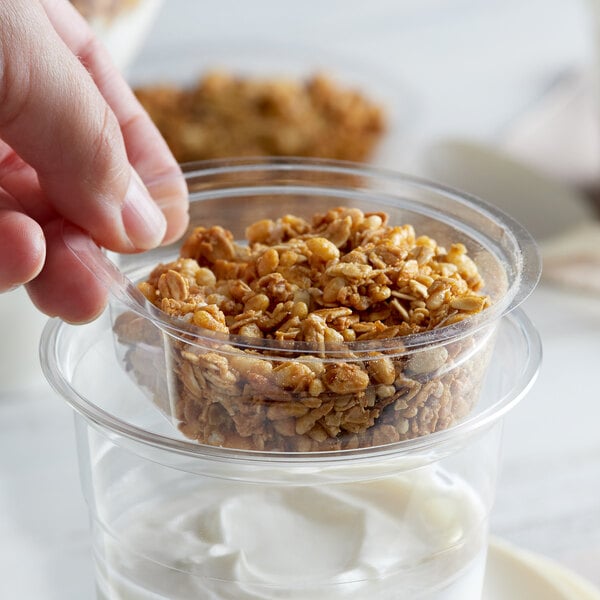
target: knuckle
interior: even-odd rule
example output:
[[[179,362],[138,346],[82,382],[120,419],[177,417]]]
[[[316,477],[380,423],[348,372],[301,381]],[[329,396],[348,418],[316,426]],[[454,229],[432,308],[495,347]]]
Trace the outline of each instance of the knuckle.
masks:
[[[115,167],[114,155],[115,144],[119,142],[120,135],[117,121],[115,116],[109,106],[105,104],[102,108],[101,116],[94,128],[91,134],[90,145],[90,160],[93,165],[96,172],[108,176]]]
[[[6,46],[11,41],[11,36],[0,36],[0,128],[7,129],[13,125],[25,111],[30,99],[32,86],[30,70],[23,65],[20,57],[9,57],[9,52]]]

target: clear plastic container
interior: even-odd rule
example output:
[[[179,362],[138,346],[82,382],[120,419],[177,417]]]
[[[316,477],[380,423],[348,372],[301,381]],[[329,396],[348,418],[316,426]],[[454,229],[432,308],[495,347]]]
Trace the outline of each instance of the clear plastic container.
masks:
[[[418,234],[433,237],[441,247],[462,242],[486,283],[483,291],[491,298],[492,307],[457,323],[406,337],[339,344],[280,341],[219,334],[170,317],[153,307],[113,305],[117,350],[124,366],[161,410],[189,437],[205,444],[263,451],[327,451],[376,446],[428,434],[450,427],[468,415],[475,405],[493,345],[497,320],[530,292],[539,275],[539,259],[534,245],[527,233],[502,213],[448,190],[408,178],[334,162],[284,159],[258,162],[245,160],[190,166],[186,176],[191,198],[191,230],[198,225],[219,225],[232,232],[235,240],[243,240],[245,229],[259,219],[276,218],[289,214],[307,219],[341,205],[360,209],[365,213],[387,213],[391,225],[412,224]],[[122,268],[134,281],[143,280],[154,266],[178,255],[175,247],[137,255],[118,257]],[[152,186],[159,197],[168,188],[163,182]]]
[[[487,545],[488,517],[494,496],[502,416],[527,392],[540,361],[539,339],[525,315],[518,310],[501,320],[492,359],[479,404],[486,407],[472,418],[448,430],[381,448],[324,453],[298,454],[265,453],[201,446],[178,436],[158,412],[150,408],[142,392],[122,370],[114,352],[110,319],[107,314],[93,324],[77,327],[53,321],[46,331],[42,348],[46,371],[53,385],[76,410],[76,425],[82,484],[91,515],[98,598],[115,600],[284,599],[472,600],[480,600]]]
[[[480,202],[425,182],[339,163],[271,160],[261,162],[241,161],[190,166],[186,175],[191,198],[192,224],[222,224],[240,238],[246,226],[255,220],[290,213],[306,216],[341,204],[389,213],[392,223],[408,222],[440,243],[464,242],[486,280],[493,305],[475,317],[438,330],[386,342],[360,343],[346,349],[275,344],[258,345],[245,338],[211,336],[142,306],[134,310],[116,303],[97,322],[77,327],[53,321],[47,328],[42,342],[42,361],[49,381],[75,409],[83,489],[91,511],[99,599],[253,599],[376,598],[382,600],[475,600],[481,597],[487,539],[488,516],[493,501],[502,415],[524,395],[536,375],[541,355],[538,335],[523,313],[513,308],[530,292],[539,274],[539,262],[530,238],[513,220]],[[352,364],[376,374],[370,362],[388,357],[395,367],[394,397],[361,432],[345,430],[325,441],[297,429],[290,444],[283,435],[266,435],[276,420],[268,410],[285,390],[288,410],[307,399],[275,385],[259,397],[221,383],[250,355],[249,368],[264,372],[264,363],[320,361],[327,369]],[[237,407],[217,421],[224,438],[194,436],[181,422],[180,406],[189,359],[200,369],[196,381],[211,380],[216,388],[199,394],[194,403]],[[121,268],[133,279],[143,278],[154,265],[177,254],[174,247],[121,259]],[[419,402],[407,413],[407,379],[419,383]],[[371,378],[364,394],[378,403],[380,382]],[[136,323],[134,336],[123,336],[122,321]],[[170,187],[162,182],[150,187],[159,197]],[[255,419],[240,418],[252,407]],[[227,368],[210,370],[215,361]],[[336,403],[335,397],[312,399]]]

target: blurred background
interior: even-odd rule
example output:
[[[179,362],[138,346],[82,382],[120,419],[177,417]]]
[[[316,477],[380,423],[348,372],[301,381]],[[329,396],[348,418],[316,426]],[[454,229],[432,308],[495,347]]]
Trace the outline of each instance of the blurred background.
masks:
[[[577,98],[582,87],[591,92],[594,39],[594,2],[567,0],[484,0],[377,0],[367,3],[352,0],[294,4],[263,0],[253,1],[251,7],[232,0],[208,3],[185,0],[169,0],[158,7],[158,15],[136,58],[132,56],[123,65],[133,82],[141,76],[158,81],[173,79],[183,57],[189,66],[196,61],[200,71],[210,65],[209,58],[219,67],[219,52],[235,68],[234,54],[241,65],[254,53],[261,53],[263,72],[277,74],[283,72],[285,56],[304,54],[307,67],[320,67],[344,83],[362,77],[362,92],[385,105],[392,119],[405,128],[396,149],[401,158],[385,158],[395,167],[409,166],[416,153],[438,139],[458,137],[481,141],[526,155],[535,141],[525,139],[520,149],[516,138],[524,137],[525,120],[555,101],[555,110],[543,114],[549,121],[535,123],[539,133],[551,134],[550,130],[569,116],[560,114],[560,103]],[[556,175],[592,179],[592,167],[587,162],[570,173],[562,167]],[[573,141],[573,149],[581,142],[593,146],[592,137],[598,134],[589,130],[590,139]],[[565,154],[566,133],[565,138],[556,153]],[[597,118],[586,124],[600,130]],[[119,59],[118,43],[113,44],[114,51]],[[571,157],[563,157],[564,162],[571,163]]]
[[[539,212],[551,208],[561,226],[575,225],[600,212],[596,190],[600,177],[600,107],[597,28],[600,3],[590,0],[531,0],[525,3],[514,0],[376,0],[367,4],[353,0],[295,4],[260,0],[249,6],[230,0],[210,4],[184,0],[130,0],[108,19],[88,14],[132,84],[142,88],[142,99],[176,151],[184,137],[188,146],[177,157],[183,160],[240,154],[302,154],[357,160],[437,179],[500,203],[541,239],[557,232],[549,225],[540,223]],[[327,134],[307,142],[307,113],[300,110],[302,91],[260,90],[224,90],[216,99],[199,84],[205,75],[216,70],[251,81],[266,80],[272,84],[286,78],[300,86],[316,73],[324,73],[335,88],[328,101],[342,112]],[[341,153],[323,143],[345,118],[345,127],[361,118],[339,107],[353,103],[344,93],[357,92],[368,105],[381,109],[385,121],[367,152]],[[567,186],[552,191],[569,197],[568,203],[520,197],[528,178],[540,175]],[[517,187],[496,189],[488,176],[483,183],[473,172],[473,163],[503,179],[520,179]],[[206,137],[225,137],[230,130],[242,131],[246,125],[257,144],[248,144],[247,136],[216,148]],[[323,112],[309,96],[316,118],[330,121],[335,111]],[[196,94],[186,101],[172,92],[196,86]],[[359,139],[371,125],[364,115],[354,132]],[[272,129],[285,127],[288,136],[273,144]],[[258,115],[256,93],[268,107]],[[95,6],[113,6],[120,3],[103,0]],[[227,112],[239,114],[234,127]],[[197,142],[199,152],[186,151]],[[164,83],[170,86],[171,97],[165,94]],[[90,6],[94,2],[79,0],[80,4]]]
[[[507,420],[504,464],[492,532],[520,546],[547,555],[600,585],[600,432],[600,395],[596,373],[600,350],[600,80],[600,0],[329,0],[325,2],[154,0],[73,0],[107,45],[114,58],[173,147],[185,159],[242,154],[298,154],[359,159],[374,165],[424,176],[475,194],[512,214],[532,232],[540,244],[545,263],[542,285],[525,307],[541,330],[546,356],[538,384]],[[10,567],[0,586],[13,583],[22,598],[78,600],[92,596],[86,513],[78,488],[72,427],[68,409],[45,386],[37,363],[37,342],[44,319],[29,308],[20,289],[0,297],[4,331],[13,323],[27,323],[0,359],[0,474],[12,473],[0,493],[0,509],[12,519],[0,528],[0,563]],[[31,493],[43,489],[48,501],[41,512]],[[23,427],[38,441],[33,445],[23,443]],[[38,578],[28,576],[33,564]]]

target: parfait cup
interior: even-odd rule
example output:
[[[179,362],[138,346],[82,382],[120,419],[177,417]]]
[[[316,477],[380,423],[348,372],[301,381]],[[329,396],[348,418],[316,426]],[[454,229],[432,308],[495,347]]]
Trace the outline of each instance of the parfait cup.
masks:
[[[51,320],[44,333],[40,354],[47,379],[74,410],[83,490],[90,510],[98,599],[282,599],[479,600],[482,594],[490,510],[493,504],[503,417],[526,393],[535,379],[542,356],[538,334],[518,305],[532,290],[539,276],[539,258],[531,236],[510,217],[476,199],[432,183],[358,165],[325,161],[264,159],[196,163],[183,169],[191,204],[191,227],[218,223],[242,240],[245,228],[260,218],[275,218],[288,213],[304,217],[339,206],[387,213],[392,224],[409,223],[441,244],[464,243],[485,282],[492,305],[477,315],[438,329],[397,338],[332,345],[260,340],[205,331],[142,306],[137,310],[116,300],[97,321],[79,327]],[[177,249],[169,247],[135,256],[121,257],[118,266],[131,280],[142,280],[157,263],[173,259]],[[159,181],[149,188],[166,203],[173,187]],[[320,385],[302,386],[302,373]]]

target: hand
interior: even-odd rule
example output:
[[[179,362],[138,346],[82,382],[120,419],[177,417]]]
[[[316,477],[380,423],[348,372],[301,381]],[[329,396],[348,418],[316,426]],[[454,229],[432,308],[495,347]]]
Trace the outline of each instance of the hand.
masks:
[[[24,283],[32,300],[42,312],[73,322],[85,322],[101,313],[108,293],[63,243],[63,231],[82,238],[91,262],[100,251],[96,244],[117,252],[135,252],[173,241],[182,234],[188,222],[185,186],[175,159],[82,17],[66,0],[0,0],[0,293]],[[153,200],[143,182],[164,176],[171,177],[170,189]]]

